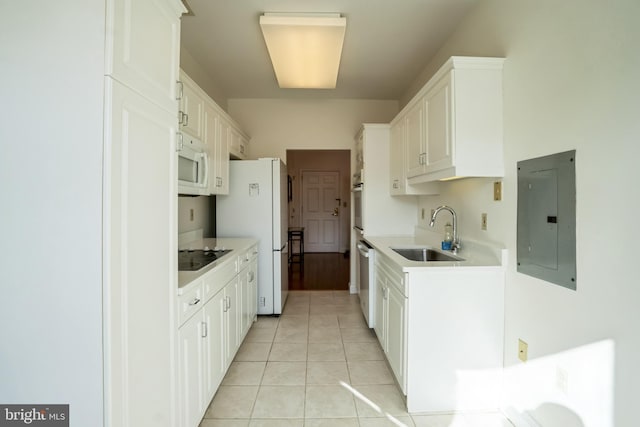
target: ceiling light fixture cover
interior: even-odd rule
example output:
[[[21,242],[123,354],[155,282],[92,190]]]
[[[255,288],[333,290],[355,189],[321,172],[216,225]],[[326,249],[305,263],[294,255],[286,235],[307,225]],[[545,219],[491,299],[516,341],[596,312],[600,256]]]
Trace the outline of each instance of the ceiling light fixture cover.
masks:
[[[260,24],[267,47],[280,88],[297,88],[332,89],[336,87],[337,78],[346,26],[346,19],[338,14],[282,14],[266,13],[260,17]]]

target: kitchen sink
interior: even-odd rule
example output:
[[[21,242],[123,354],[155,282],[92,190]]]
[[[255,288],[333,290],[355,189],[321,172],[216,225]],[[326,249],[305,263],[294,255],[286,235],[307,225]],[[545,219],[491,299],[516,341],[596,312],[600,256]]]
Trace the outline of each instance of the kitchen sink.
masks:
[[[464,259],[453,255],[447,254],[431,248],[424,247],[422,248],[390,248],[408,260],[425,262],[442,261],[464,261]]]

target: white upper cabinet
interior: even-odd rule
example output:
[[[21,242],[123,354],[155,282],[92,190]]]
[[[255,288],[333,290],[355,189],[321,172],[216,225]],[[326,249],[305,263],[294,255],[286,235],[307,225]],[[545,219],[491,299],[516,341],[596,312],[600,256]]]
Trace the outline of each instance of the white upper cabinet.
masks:
[[[206,95],[184,72],[180,72],[180,80],[178,86],[178,96],[180,103],[178,118],[181,131],[185,132],[201,140],[203,139],[203,132],[204,108]]]
[[[423,121],[418,113],[418,117],[411,120],[403,117],[393,121],[391,125],[390,140],[390,150],[389,154],[390,164],[390,193],[392,196],[413,195],[430,195],[439,194],[440,189],[438,182],[427,182],[414,185],[408,184],[407,179],[408,170],[405,166],[410,158],[414,160],[414,171],[418,170],[418,174],[424,173],[426,166],[424,163],[426,148],[422,142],[424,138],[417,138],[424,134],[420,126],[415,126]],[[409,143],[406,136],[411,132],[407,132],[408,122],[413,126],[411,133],[413,139],[411,148],[414,155],[411,156],[407,155],[409,148]],[[424,103],[419,103],[420,107],[415,110],[417,112],[423,112]]]
[[[425,173],[425,159],[426,151],[425,128],[425,108],[424,101],[421,99],[414,103],[401,120],[404,124],[404,129],[406,137],[406,173],[407,177],[411,177]]]
[[[243,160],[247,158],[248,150],[248,138],[242,134],[239,130],[235,128],[231,128],[230,133],[230,138],[229,153],[232,158],[237,159]]]
[[[504,175],[503,153],[502,90],[502,74],[504,58],[452,57],[429,81],[407,105],[392,122],[392,127],[401,126],[404,132],[405,168],[408,185],[460,177],[499,177]],[[393,134],[400,135],[399,129]],[[398,150],[398,144],[393,144]]]
[[[229,194],[229,159],[244,159],[248,158],[249,137],[244,133],[233,119],[225,112],[181,69],[178,87],[178,96],[180,100],[180,109],[178,116],[181,131],[200,139],[205,145],[209,158],[210,169],[209,184],[209,194],[216,195]]]
[[[176,82],[179,68],[180,16],[185,10],[181,2],[177,0],[151,1],[136,1],[115,0],[107,2],[106,73],[126,86],[133,88],[152,102],[171,112],[176,110]]]

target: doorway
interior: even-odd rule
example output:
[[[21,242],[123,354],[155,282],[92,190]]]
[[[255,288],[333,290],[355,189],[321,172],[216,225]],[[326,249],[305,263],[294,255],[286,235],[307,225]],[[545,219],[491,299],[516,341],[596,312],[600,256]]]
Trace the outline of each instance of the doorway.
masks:
[[[293,227],[304,227],[304,243],[305,253],[333,252],[346,253],[350,246],[351,192],[350,150],[287,150],[286,162],[291,184],[288,226]]]

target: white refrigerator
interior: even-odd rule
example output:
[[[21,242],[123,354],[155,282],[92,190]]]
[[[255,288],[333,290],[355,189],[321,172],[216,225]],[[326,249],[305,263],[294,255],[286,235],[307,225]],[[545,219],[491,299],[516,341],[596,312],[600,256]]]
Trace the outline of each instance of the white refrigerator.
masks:
[[[216,237],[249,237],[258,239],[258,315],[281,314],[288,294],[288,257],[287,236],[288,222],[287,211],[287,174],[285,164],[278,158],[263,158],[256,160],[235,160],[230,162],[229,179],[229,194],[216,196]]]

